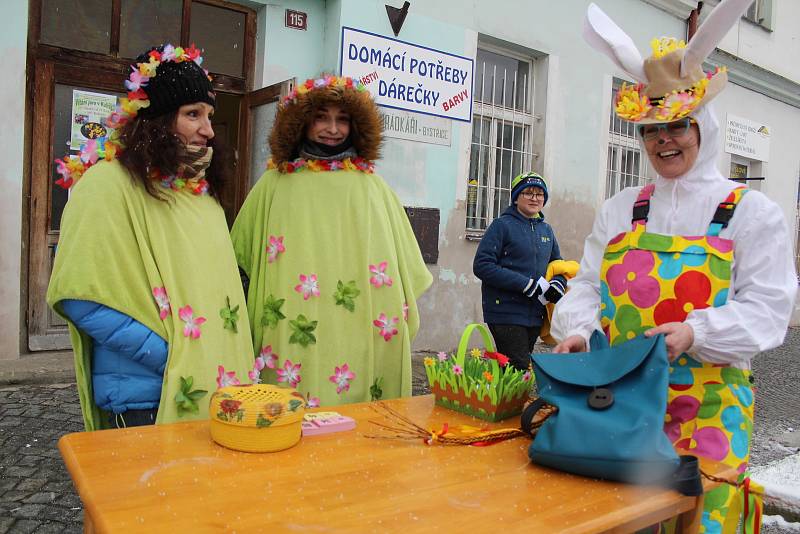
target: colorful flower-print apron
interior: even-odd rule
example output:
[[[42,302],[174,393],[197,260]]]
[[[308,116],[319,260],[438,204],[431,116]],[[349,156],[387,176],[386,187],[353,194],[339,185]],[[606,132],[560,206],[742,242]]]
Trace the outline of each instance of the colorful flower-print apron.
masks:
[[[727,302],[733,257],[733,241],[718,237],[747,189],[743,187],[735,188],[718,208],[705,236],[673,236],[646,232],[646,222],[654,184],[642,188],[633,208],[632,230],[614,237],[605,249],[601,271],[601,325],[611,344],[618,344],[634,337],[655,326],[670,322],[683,322],[691,310],[722,306]],[[737,468],[743,480],[748,461],[753,419],[753,392],[749,382],[750,371],[698,362],[685,353],[671,363],[668,403],[664,429],[673,444],[690,452]],[[726,532],[736,527],[740,513],[745,511],[747,523],[757,532],[760,521],[760,501],[751,493],[724,484],[706,494],[701,532],[710,533]]]

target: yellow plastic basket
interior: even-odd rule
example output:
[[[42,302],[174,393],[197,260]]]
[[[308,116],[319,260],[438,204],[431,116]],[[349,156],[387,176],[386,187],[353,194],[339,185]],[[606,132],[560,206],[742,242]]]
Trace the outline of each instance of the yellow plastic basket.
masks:
[[[305,410],[305,401],[300,393],[292,389],[263,384],[252,385],[232,386],[221,388],[212,395],[209,408],[210,420],[210,429],[213,440],[224,447],[245,452],[271,452],[283,450],[294,446],[301,438],[301,423]]]

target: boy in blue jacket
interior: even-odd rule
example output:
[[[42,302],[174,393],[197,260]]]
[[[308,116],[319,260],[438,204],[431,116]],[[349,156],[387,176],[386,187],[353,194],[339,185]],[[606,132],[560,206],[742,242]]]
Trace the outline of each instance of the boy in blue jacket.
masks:
[[[488,227],[477,249],[473,264],[473,272],[482,282],[482,303],[484,318],[495,340],[497,351],[509,357],[512,364],[519,369],[529,369],[530,356],[540,332],[545,313],[545,302],[556,302],[565,291],[567,281],[559,276],[549,282],[544,279],[548,263],[561,258],[558,243],[550,225],[545,222],[541,210],[549,198],[545,180],[538,174],[530,172],[512,179],[511,205]]]

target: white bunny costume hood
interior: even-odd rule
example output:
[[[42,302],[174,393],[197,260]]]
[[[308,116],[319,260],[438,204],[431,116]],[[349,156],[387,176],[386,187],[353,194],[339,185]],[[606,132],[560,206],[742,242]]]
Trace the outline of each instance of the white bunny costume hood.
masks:
[[[693,327],[694,343],[688,352],[699,361],[724,364],[747,369],[753,356],[759,352],[781,345],[793,310],[798,284],[787,225],[780,207],[758,191],[750,191],[741,200],[728,226],[720,233],[720,237],[734,240],[734,258],[728,302],[723,306],[690,311],[685,322]],[[661,234],[691,236],[705,234],[718,206],[739,183],[726,179],[716,167],[722,147],[720,127],[711,105],[706,104],[692,111],[691,116],[697,121],[700,133],[700,146],[698,156],[692,168],[683,175],[673,179],[657,176],[647,222],[647,231]],[[631,229],[632,208],[641,187],[626,188],[604,203],[596,217],[591,234],[587,237],[578,276],[569,282],[570,291],[558,302],[552,319],[551,330],[554,337],[560,341],[572,335],[581,335],[588,342],[592,332],[600,329],[600,268],[605,247],[610,239]],[[630,40],[616,25],[615,38],[605,37],[601,42],[613,42],[600,51],[618,49],[613,58],[618,66],[630,73],[639,72],[631,51],[622,44]],[[734,11],[743,5],[742,13],[750,0],[727,0],[715,8],[706,25],[723,5]],[[721,13],[715,19],[738,20],[739,14]],[[626,50],[624,62],[619,59],[619,50]],[[700,36],[707,49],[709,40]],[[720,39],[725,32],[718,28]]]

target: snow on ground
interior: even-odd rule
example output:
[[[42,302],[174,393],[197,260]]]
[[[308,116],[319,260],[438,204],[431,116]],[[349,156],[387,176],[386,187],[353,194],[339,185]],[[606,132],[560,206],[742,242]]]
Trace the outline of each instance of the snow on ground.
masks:
[[[752,469],[751,478],[763,486],[765,491],[764,501],[766,506],[774,513],[780,513],[781,518],[791,521],[800,521],[800,454],[795,454],[763,467],[756,467]],[[791,523],[797,526],[800,533],[800,523]]]
[[[763,517],[762,534],[775,533],[787,534],[796,533],[800,533],[800,523],[791,523],[786,521],[782,516],[776,515],[765,515]]]

